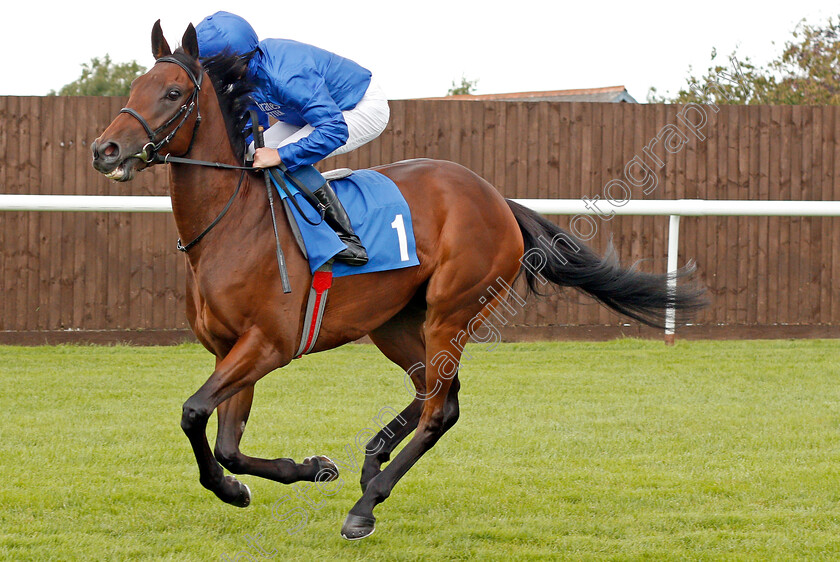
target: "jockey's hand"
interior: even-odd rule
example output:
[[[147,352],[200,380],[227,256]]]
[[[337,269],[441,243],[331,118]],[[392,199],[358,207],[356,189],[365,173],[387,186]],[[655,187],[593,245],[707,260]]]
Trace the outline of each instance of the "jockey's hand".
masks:
[[[262,147],[255,150],[253,166],[255,168],[267,168],[279,165],[281,161],[280,157],[276,149]]]

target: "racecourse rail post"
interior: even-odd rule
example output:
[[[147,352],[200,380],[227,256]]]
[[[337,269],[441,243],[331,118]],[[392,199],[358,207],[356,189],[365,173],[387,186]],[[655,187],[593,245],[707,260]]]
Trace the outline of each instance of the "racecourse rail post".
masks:
[[[678,259],[680,215],[670,215],[669,220],[668,246],[667,255],[668,292],[670,296],[676,295]],[[668,345],[674,345],[675,341],[675,310],[673,305],[666,310],[664,342]]]

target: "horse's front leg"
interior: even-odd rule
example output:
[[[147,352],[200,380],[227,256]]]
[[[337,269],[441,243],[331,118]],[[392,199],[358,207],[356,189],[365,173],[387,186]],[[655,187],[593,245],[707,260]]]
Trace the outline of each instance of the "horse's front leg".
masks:
[[[210,415],[221,403],[244,390],[250,388],[263,376],[275,368],[285,364],[282,356],[258,332],[252,331],[243,335],[232,348],[225,358],[218,362],[215,371],[196,393],[189,398],[183,406],[181,425],[190,442],[198,464],[200,483],[227,503],[241,507],[247,506],[250,502],[250,492],[247,487],[231,476],[225,476],[223,469],[216,460],[210,448],[206,435],[206,427]]]
[[[217,407],[218,429],[214,453],[215,457],[222,466],[234,474],[248,474],[287,484],[300,481],[323,482],[335,480],[338,476],[337,466],[328,458],[323,456],[309,457],[300,464],[289,458],[267,459],[251,457],[243,454],[239,447],[247,422],[253,399],[254,387],[247,387]]]

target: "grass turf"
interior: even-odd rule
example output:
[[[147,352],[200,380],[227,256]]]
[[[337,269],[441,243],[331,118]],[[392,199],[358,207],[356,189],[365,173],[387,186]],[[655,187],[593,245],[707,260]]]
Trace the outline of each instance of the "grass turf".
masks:
[[[345,469],[339,484],[321,491],[242,476],[255,496],[247,510],[224,505],[199,485],[193,455],[179,427],[180,405],[206,378],[214,365],[209,354],[196,345],[157,348],[68,346],[32,348],[0,347],[0,479],[0,560],[126,560],[315,559],[382,560],[481,559],[837,559],[840,555],[840,343],[833,341],[681,342],[671,349],[657,342],[626,340],[604,343],[503,344],[492,350],[481,344],[466,348],[473,357],[462,364],[461,420],[399,483],[390,498],[376,510],[377,532],[356,544],[342,540],[338,532],[345,514],[359,496],[358,471]],[[258,383],[254,407],[243,442],[245,453],[274,458],[326,454],[350,467],[356,438],[383,407],[402,408],[408,400],[401,373],[370,346],[359,345],[306,357]]]

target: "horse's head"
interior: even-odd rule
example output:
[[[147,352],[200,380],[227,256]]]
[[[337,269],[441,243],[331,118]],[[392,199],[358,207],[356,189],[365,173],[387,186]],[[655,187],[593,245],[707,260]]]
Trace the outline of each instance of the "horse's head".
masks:
[[[166,154],[181,155],[187,153],[191,148],[200,119],[198,104],[203,74],[198,58],[199,49],[194,27],[190,23],[182,39],[182,46],[173,55],[157,20],[152,31],[152,51],[157,63],[147,72],[132,83],[128,104],[92,144],[94,168],[111,179],[124,182],[132,179],[134,172],[162,160]]]

